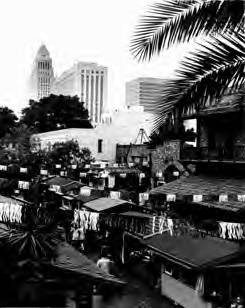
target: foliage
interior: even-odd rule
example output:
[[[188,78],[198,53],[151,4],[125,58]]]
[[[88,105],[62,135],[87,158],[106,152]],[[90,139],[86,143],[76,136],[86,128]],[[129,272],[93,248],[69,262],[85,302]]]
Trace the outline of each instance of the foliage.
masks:
[[[244,87],[245,79],[244,73],[245,69],[244,18],[244,2],[239,0],[237,1],[191,0],[185,1],[173,0],[167,0],[154,5],[148,15],[146,15],[136,29],[135,35],[132,41],[131,48],[134,55],[140,60],[150,60],[154,54],[158,54],[177,43],[189,42],[192,38],[203,37],[203,43],[196,43],[194,50],[182,62],[179,70],[177,70],[175,78],[166,82],[163,88],[161,98],[151,107],[156,115],[155,121],[154,130],[158,130],[166,120],[169,113],[173,112],[176,107],[181,111],[186,108],[194,106],[196,110],[199,110],[207,99],[211,101],[221,96],[226,92],[228,87],[230,92],[235,91]]]
[[[55,143],[50,151],[43,153],[46,157],[46,164],[50,166],[54,166],[55,164],[59,163],[63,165],[68,165],[74,163],[74,164],[85,163],[90,162],[92,159],[90,150],[87,148],[82,148],[81,150],[77,141],[66,141],[68,142],[60,143]]]
[[[78,96],[67,96],[59,95],[59,96],[51,94],[49,97],[42,98],[39,102],[31,100],[28,107],[23,109],[22,112],[21,122],[26,124],[29,127],[36,129],[37,132],[44,132],[61,129],[68,128],[90,128],[92,127],[88,119],[88,111],[84,107],[83,103],[80,102]]]
[[[0,107],[0,128],[1,126],[0,134],[0,138],[2,138],[6,133],[10,132],[10,130],[14,127],[15,127],[17,120],[18,120],[17,117],[12,110],[7,107]]]
[[[20,161],[24,164],[27,156],[31,153],[30,142],[30,138],[34,131],[29,128],[24,124],[19,124],[9,130],[9,131],[2,139],[1,141],[2,147],[1,155],[3,159],[3,156],[8,157],[8,160],[16,161]]]

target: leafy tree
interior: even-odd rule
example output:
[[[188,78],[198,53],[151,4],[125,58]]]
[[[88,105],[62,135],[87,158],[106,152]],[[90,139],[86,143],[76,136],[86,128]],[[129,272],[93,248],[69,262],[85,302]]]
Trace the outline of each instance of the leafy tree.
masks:
[[[17,117],[12,110],[7,107],[0,107],[0,128],[1,126],[0,134],[0,138],[1,138],[13,128],[16,124],[18,119]]]
[[[9,131],[1,140],[0,159],[2,163],[17,163],[21,162],[22,165],[28,164],[29,161],[31,164],[32,159],[29,159],[31,155],[31,149],[30,138],[34,131],[29,128],[24,124],[19,124],[17,125],[11,129]]]
[[[88,116],[88,111],[84,107],[83,103],[80,102],[78,96],[67,96],[59,95],[59,96],[51,94],[49,97],[42,98],[39,102],[31,100],[28,107],[23,109],[22,112],[21,122],[27,125],[28,127],[36,129],[37,132],[43,132],[67,128],[90,128],[92,127],[89,121]]]
[[[189,42],[194,39],[202,36],[203,43],[195,43],[194,51],[190,53],[182,62],[176,73],[175,79],[167,81],[163,87],[161,99],[154,104],[151,109],[156,113],[154,129],[157,130],[165,121],[169,113],[174,113],[177,109],[182,110],[190,106],[194,106],[197,110],[202,107],[206,101],[216,99],[225,93],[229,86],[229,91],[233,91],[244,87],[245,78],[244,74],[245,64],[245,46],[244,42],[245,38],[244,27],[244,1],[220,0],[222,1],[210,0],[189,0],[185,1],[173,0],[165,0],[154,5],[148,14],[144,17],[136,29],[134,37],[131,44],[131,50],[135,57],[141,60],[149,60],[154,56],[171,47],[177,43]]]

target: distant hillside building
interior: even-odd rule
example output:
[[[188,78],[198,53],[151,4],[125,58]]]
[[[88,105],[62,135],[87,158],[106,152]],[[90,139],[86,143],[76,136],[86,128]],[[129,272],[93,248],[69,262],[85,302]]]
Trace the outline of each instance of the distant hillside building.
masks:
[[[107,104],[107,75],[108,71],[107,67],[101,66],[96,63],[78,62],[72,67],[68,70],[64,72],[61,76],[56,79],[54,86],[54,93],[58,95],[60,94],[65,95],[77,95],[81,101],[85,103],[85,108],[88,110],[91,122],[93,123],[100,123],[102,114],[104,109]]]
[[[38,51],[35,59],[34,62],[33,68],[30,80],[30,99],[39,100],[44,97],[50,96],[52,87],[54,80],[54,75],[53,71],[52,60],[48,51],[45,45],[41,45]]]
[[[144,107],[144,111],[148,112],[152,112],[152,105],[158,100],[161,95],[162,88],[165,82],[165,80],[164,79],[154,78],[146,77],[148,78],[138,78],[130,81],[126,83],[126,106],[142,106]]]

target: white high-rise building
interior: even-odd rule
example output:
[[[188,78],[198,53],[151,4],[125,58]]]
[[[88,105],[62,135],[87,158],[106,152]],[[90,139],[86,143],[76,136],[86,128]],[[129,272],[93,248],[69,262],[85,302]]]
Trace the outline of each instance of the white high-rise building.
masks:
[[[56,79],[53,88],[53,92],[58,95],[70,95],[72,96],[77,95],[81,101],[85,103],[85,108],[88,110],[90,119],[93,124],[100,123],[103,111],[107,104],[107,87],[108,83],[107,79],[108,71],[107,67],[101,66],[96,63],[78,62],[73,67],[66,71],[61,74],[61,76]]]
[[[52,60],[48,51],[45,45],[41,45],[38,51],[35,59],[34,62],[33,68],[30,80],[29,88],[30,92],[29,93],[29,97],[30,99],[39,100],[44,97],[46,97],[50,95],[54,79],[54,75],[53,71]]]
[[[161,96],[162,91],[164,84],[166,80],[158,78],[145,77],[141,77],[130,81],[126,83],[126,106],[130,107],[133,106],[143,106],[145,111],[148,112],[152,112],[153,110],[154,104]]]

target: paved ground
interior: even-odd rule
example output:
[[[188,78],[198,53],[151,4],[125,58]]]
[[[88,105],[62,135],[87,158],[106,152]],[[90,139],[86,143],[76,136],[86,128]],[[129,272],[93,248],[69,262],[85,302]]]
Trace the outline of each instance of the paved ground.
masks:
[[[128,283],[123,289],[122,293],[118,293],[109,295],[107,299],[103,300],[98,298],[98,302],[95,308],[176,308],[176,306],[160,295],[158,291],[151,288],[130,270],[122,268],[120,268],[120,278]],[[95,262],[96,257],[94,256],[92,258]]]
[[[127,275],[128,276],[123,278],[128,282],[128,284],[123,291],[123,295],[117,294],[110,298],[102,304],[100,308],[172,308],[176,307],[166,299],[160,296],[156,291],[152,290],[138,279],[134,277]]]

